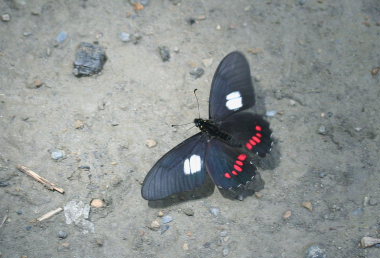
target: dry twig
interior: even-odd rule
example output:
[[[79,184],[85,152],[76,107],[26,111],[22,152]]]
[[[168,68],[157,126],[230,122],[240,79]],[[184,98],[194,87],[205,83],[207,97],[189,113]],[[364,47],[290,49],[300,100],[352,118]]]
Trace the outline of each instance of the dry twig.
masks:
[[[60,207],[47,213],[38,218],[37,219],[38,222],[40,222],[49,218],[62,211],[64,209]]]
[[[56,186],[55,184],[50,182],[46,179],[42,177],[30,169],[24,166],[18,164],[17,169],[26,174],[30,176],[47,187],[50,190],[54,190],[59,192],[63,194],[64,193],[64,189],[61,188]]]

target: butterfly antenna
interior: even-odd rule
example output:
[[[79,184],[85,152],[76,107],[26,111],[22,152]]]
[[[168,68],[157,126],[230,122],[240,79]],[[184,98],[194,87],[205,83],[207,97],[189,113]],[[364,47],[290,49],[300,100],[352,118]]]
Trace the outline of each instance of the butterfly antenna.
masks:
[[[198,113],[200,119],[200,111],[198,98],[196,94],[197,89],[194,89],[194,93],[197,103]]]
[[[188,125],[193,123],[194,122],[190,122],[188,123],[176,125],[171,125],[171,127],[176,127]]]

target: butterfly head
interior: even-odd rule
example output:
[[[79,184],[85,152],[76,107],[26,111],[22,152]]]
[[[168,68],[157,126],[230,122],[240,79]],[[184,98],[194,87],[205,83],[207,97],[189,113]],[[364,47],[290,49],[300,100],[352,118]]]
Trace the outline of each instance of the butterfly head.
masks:
[[[205,124],[206,124],[206,121],[202,119],[198,118],[197,118],[193,120],[195,121],[194,122],[195,126],[202,130],[203,129]]]

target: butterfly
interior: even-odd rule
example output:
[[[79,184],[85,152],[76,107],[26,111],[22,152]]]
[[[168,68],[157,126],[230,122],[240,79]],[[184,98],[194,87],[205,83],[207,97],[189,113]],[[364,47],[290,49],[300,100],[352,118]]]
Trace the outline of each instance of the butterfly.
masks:
[[[204,184],[207,172],[217,187],[225,189],[236,189],[253,181],[257,170],[250,157],[253,153],[263,157],[270,152],[273,142],[271,138],[272,132],[268,123],[262,116],[245,111],[255,105],[255,96],[248,62],[242,53],[235,51],[227,55],[220,63],[215,73],[212,81],[209,104],[209,120],[198,118],[194,120],[195,126],[199,128],[200,132],[182,142],[158,160],[145,177],[141,191],[143,199],[150,200],[159,200],[176,193],[192,190]]]

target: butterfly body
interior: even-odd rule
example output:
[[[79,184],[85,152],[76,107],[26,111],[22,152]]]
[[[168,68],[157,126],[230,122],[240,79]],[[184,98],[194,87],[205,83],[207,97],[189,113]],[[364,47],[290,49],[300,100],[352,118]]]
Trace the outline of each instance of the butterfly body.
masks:
[[[142,189],[142,198],[149,200],[155,200],[162,199],[175,193],[191,190],[204,184],[207,172],[213,181],[219,188],[230,189],[235,189],[247,184],[255,179],[256,168],[252,161],[251,157],[255,154],[263,157],[271,151],[272,142],[271,137],[272,132],[269,127],[269,123],[259,115],[243,111],[255,105],[255,97],[248,62],[240,52],[232,52],[225,57],[219,65],[213,78],[210,95],[209,108],[209,119],[194,118],[194,125],[199,128],[200,132],[189,138],[175,147],[156,162],[145,178]]]
[[[206,120],[198,118],[193,120],[196,127],[198,127],[201,131],[202,132],[206,134],[210,137],[215,137],[225,141],[229,141],[231,138],[231,136],[221,131],[219,127],[212,121],[210,120]]]

